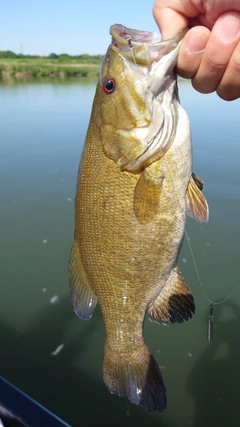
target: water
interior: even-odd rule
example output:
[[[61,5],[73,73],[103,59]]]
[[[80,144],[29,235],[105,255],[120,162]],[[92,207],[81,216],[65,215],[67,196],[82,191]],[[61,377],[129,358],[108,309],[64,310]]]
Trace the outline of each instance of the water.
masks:
[[[206,336],[209,305],[199,285],[188,246],[184,243],[179,260],[181,270],[194,295],[197,308],[195,317],[188,323],[166,327],[161,327],[146,320],[144,334],[146,341],[162,369],[168,393],[168,409],[162,414],[149,413],[129,403],[127,399],[111,396],[102,381],[101,368],[104,337],[104,331],[99,306],[90,322],[79,322],[73,314],[69,298],[67,272],[68,257],[73,238],[74,218],[74,201],[77,169],[88,123],[96,81],[69,80],[60,83],[55,81],[11,84],[0,83],[0,155],[1,240],[0,349],[1,375],[13,383],[74,427],[92,425],[100,421],[107,426],[216,427],[224,426],[235,427],[239,416],[239,405],[240,345],[239,340],[240,290],[222,305],[214,306],[214,342],[208,342]],[[240,100],[228,104],[213,95],[201,95],[195,92],[187,82],[180,82],[181,103],[189,114],[192,126],[194,170],[205,182],[204,192],[210,205],[210,220],[208,224],[199,224],[190,218],[187,223],[187,230],[205,291],[210,300],[221,301],[239,285],[240,221],[240,146],[239,142],[240,124]]]

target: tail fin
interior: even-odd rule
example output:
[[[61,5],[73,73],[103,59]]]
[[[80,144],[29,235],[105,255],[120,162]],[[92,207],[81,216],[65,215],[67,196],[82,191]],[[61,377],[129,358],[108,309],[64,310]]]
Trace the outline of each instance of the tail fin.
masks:
[[[109,390],[112,394],[116,394],[120,396],[127,396],[131,402],[137,405],[141,405],[146,409],[150,411],[158,411],[163,412],[166,408],[166,390],[160,370],[156,361],[149,352],[147,347],[143,345],[136,351],[133,353],[113,353],[105,343],[104,359],[103,362],[103,379]]]

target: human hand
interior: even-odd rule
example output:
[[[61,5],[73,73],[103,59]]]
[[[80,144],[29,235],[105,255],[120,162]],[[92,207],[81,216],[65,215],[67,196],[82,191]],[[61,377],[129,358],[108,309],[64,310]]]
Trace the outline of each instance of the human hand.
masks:
[[[178,74],[185,78],[191,78],[193,87],[201,93],[210,93],[216,91],[221,98],[227,100],[233,100],[240,97],[240,1],[238,0],[196,0],[156,0],[153,7],[153,14],[164,39],[170,38],[186,27],[191,28],[186,34],[182,42],[178,58],[177,69]]]

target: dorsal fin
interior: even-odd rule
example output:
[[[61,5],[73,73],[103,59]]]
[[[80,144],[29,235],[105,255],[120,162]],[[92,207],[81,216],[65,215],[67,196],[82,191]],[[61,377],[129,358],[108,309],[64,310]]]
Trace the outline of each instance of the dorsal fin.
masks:
[[[207,201],[202,193],[203,183],[200,178],[196,174],[192,174],[188,184],[186,195],[186,213],[200,222],[207,222],[209,217],[209,211]]]
[[[195,183],[202,192],[204,185],[204,183],[199,176],[192,172],[192,177]]]

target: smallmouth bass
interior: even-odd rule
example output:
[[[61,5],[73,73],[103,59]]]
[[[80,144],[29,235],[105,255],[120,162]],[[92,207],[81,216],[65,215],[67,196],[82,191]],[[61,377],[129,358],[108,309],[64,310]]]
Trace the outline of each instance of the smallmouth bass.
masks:
[[[187,114],[179,104],[175,66],[183,32],[168,41],[159,41],[158,34],[134,30],[115,24],[110,29],[112,41],[102,62],[88,130],[79,168],[75,206],[75,237],[69,261],[69,276],[72,301],[75,312],[80,319],[87,320],[91,317],[99,300],[106,333],[103,364],[103,379],[111,393],[128,397],[130,401],[152,411],[163,411],[166,407],[166,390],[159,366],[145,344],[142,335],[144,317],[147,310],[151,319],[159,324],[180,323],[191,318],[195,310],[193,297],[177,266],[177,259],[184,233],[186,213],[201,221],[208,221],[208,205],[202,193],[202,182],[192,171],[190,127]]]

